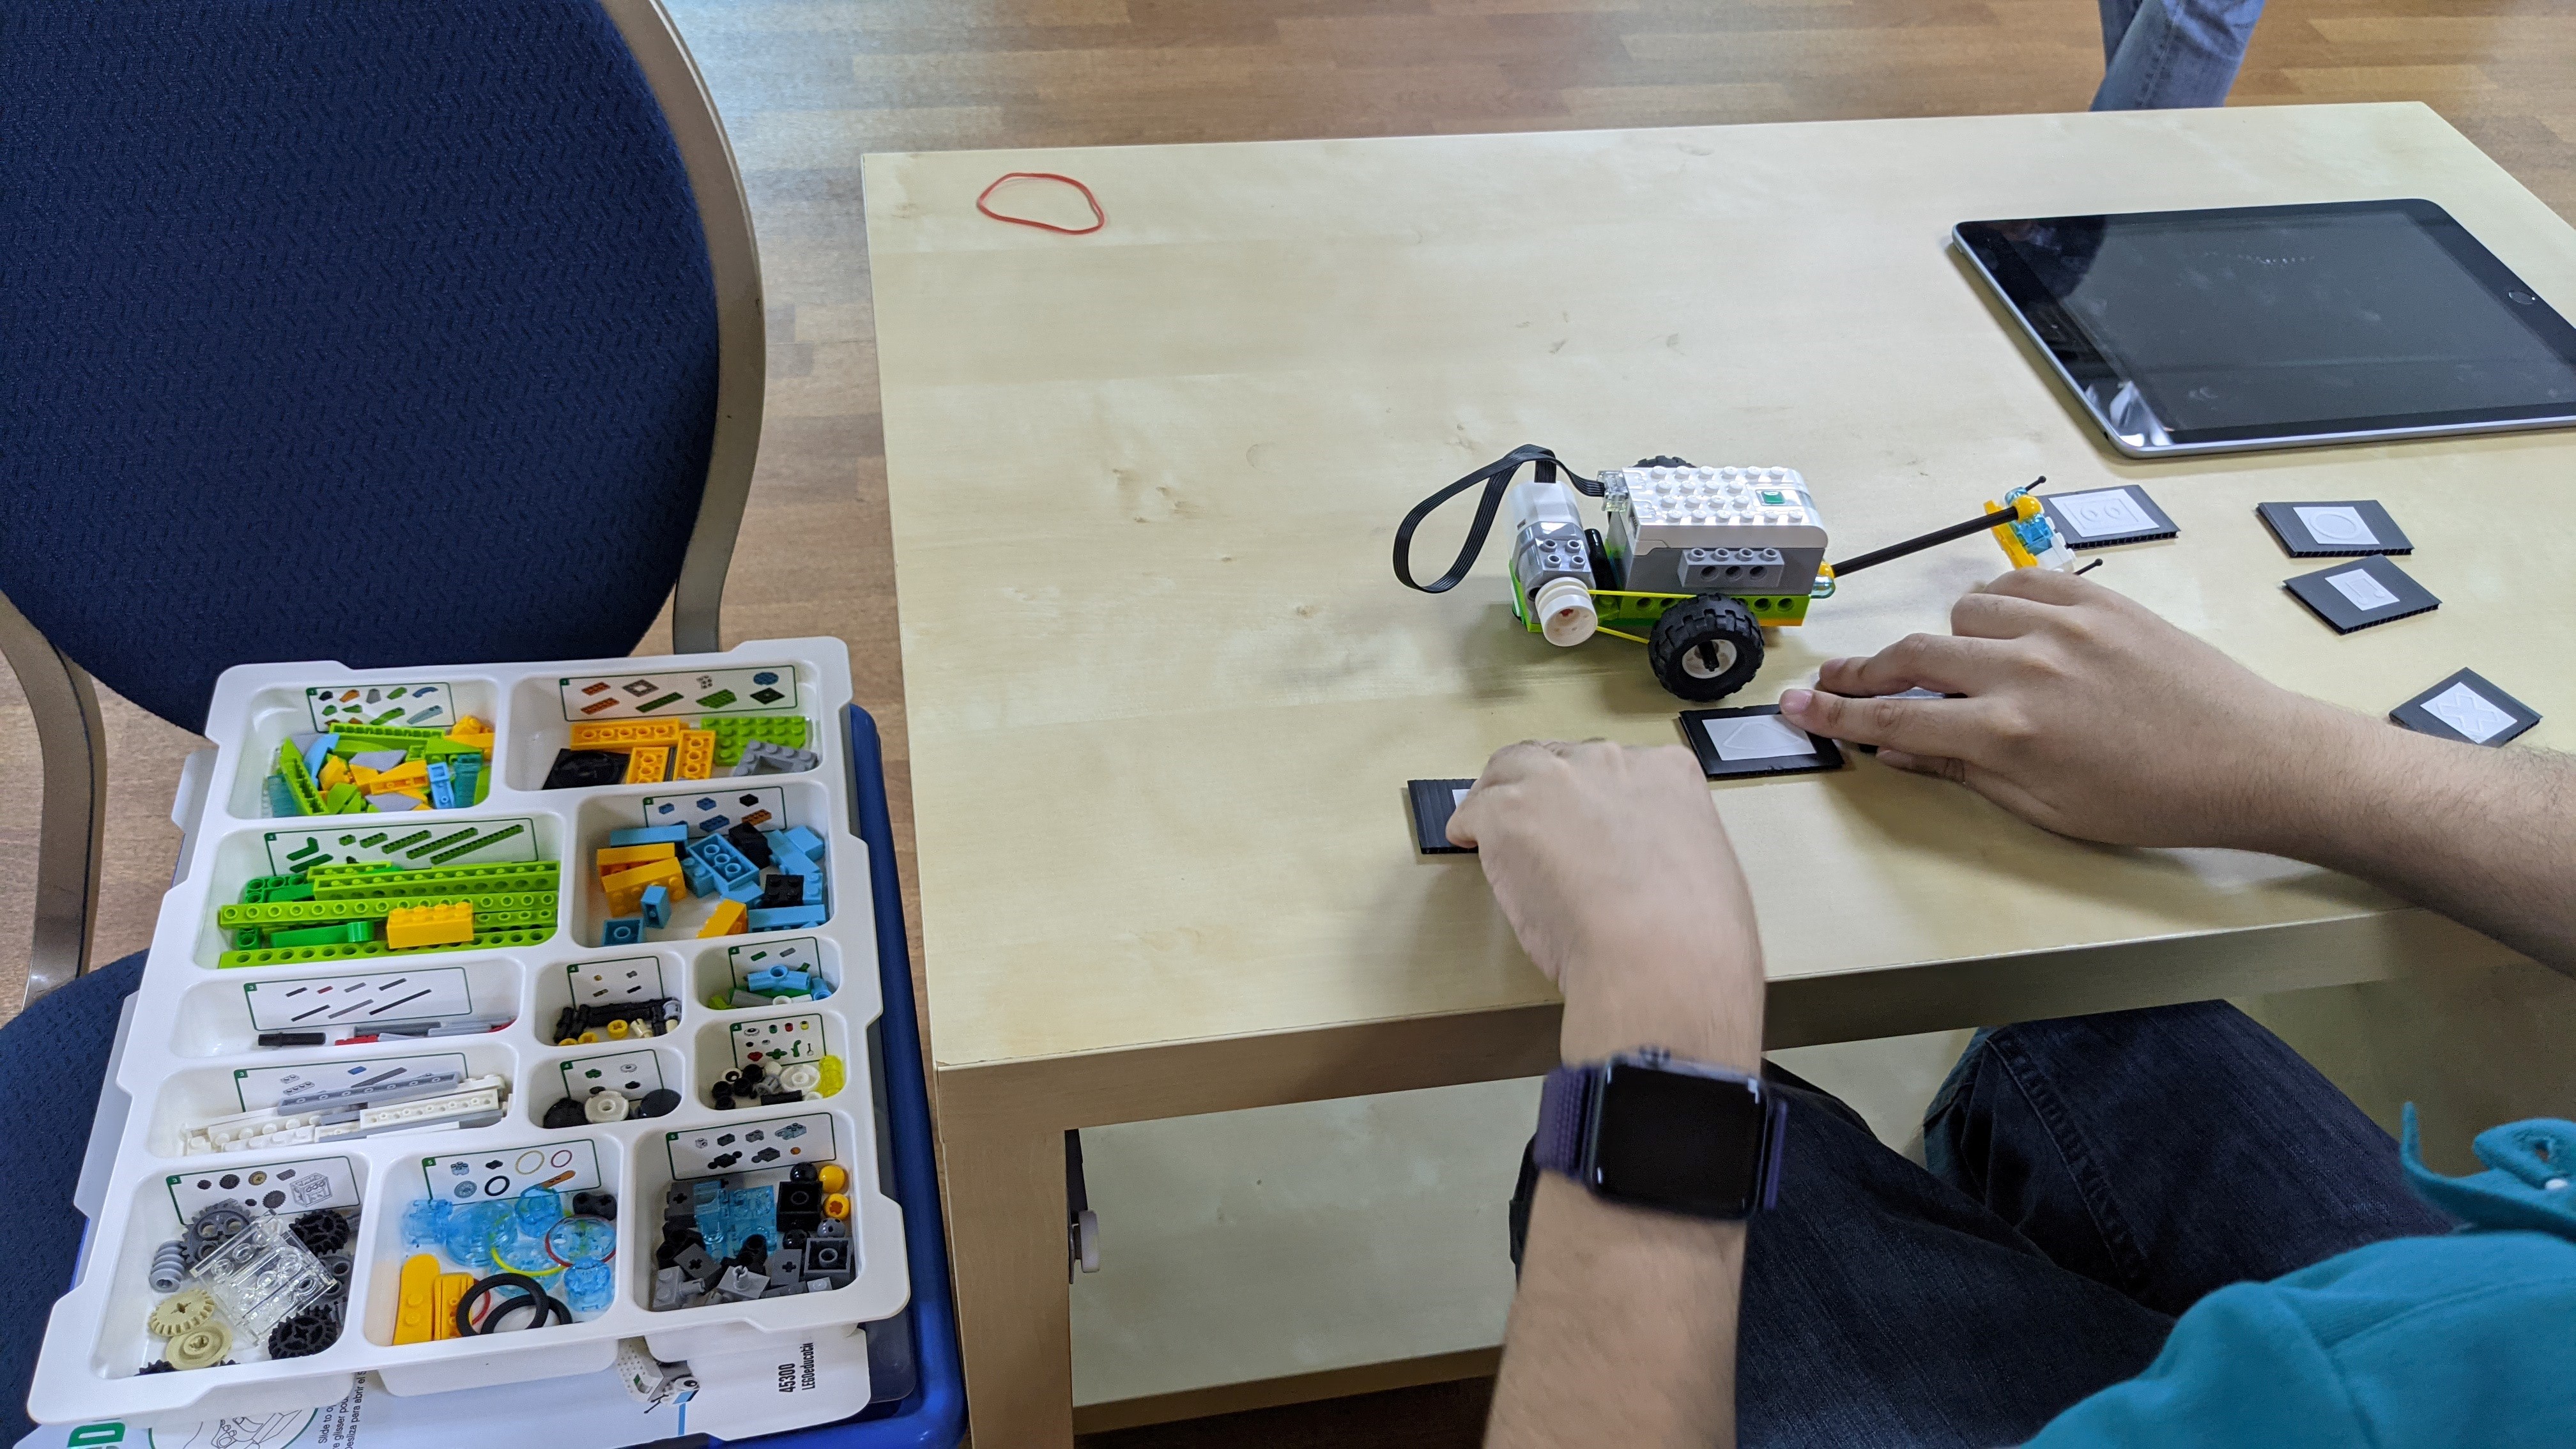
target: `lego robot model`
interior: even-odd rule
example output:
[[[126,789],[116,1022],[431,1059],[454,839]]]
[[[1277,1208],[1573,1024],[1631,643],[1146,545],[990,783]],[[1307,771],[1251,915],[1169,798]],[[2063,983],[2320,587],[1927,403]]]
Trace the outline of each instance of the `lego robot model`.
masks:
[[[1813,602],[1833,596],[1837,578],[1972,533],[1991,530],[2015,566],[2065,568],[2073,559],[2031,491],[2046,480],[2014,490],[1973,519],[1834,565],[1825,561],[1828,538],[1822,516],[1800,473],[1785,467],[1699,467],[1666,455],[1582,480],[1546,449],[1530,445],[1515,450],[1418,504],[1396,531],[1395,572],[1405,586],[1436,594],[1455,586],[1472,565],[1505,501],[1513,538],[1510,568],[1515,613],[1528,629],[1565,648],[1602,634],[1644,644],[1654,676],[1674,696],[1700,704],[1722,700],[1747,684],[1762,667],[1766,628],[1799,626]],[[1446,575],[1427,584],[1414,581],[1410,567],[1411,536],[1421,521],[1448,499],[1481,483],[1485,489],[1462,551]],[[1606,526],[1585,526],[1577,495],[1600,499]],[[1532,478],[1512,481],[1529,464]]]

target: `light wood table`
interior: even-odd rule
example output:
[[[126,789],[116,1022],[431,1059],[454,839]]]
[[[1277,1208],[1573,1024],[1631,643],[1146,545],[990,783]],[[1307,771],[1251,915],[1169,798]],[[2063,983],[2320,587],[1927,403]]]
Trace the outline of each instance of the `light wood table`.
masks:
[[[2133,465],[2100,445],[1945,248],[1962,218],[2403,196],[2438,200],[2564,311],[2576,311],[2576,233],[2425,107],[2388,105],[868,157],[865,178],[899,587],[932,1048],[972,1416],[980,1443],[1062,1445],[1070,1434],[1063,1131],[1068,1128],[1537,1073],[1553,1062],[1556,1000],[1499,922],[1473,858],[1416,858],[1403,793],[1408,778],[1473,775],[1492,748],[1530,735],[1672,741],[1676,710],[1631,644],[1553,650],[1510,621],[1499,546],[1467,585],[1436,599],[1401,590],[1388,570],[1392,526],[1418,497],[1520,442],[1543,441],[1591,468],[1656,453],[1803,469],[1842,551],[1909,536],[2043,472],[2060,488],[2138,480],[2181,526],[2178,540],[2113,551],[2099,575],[2284,683],[2376,714],[2465,664],[2547,715],[2532,741],[2560,745],[2575,714],[2576,436],[2560,433]],[[2344,878],[2261,856],[2090,848],[2020,825],[1962,790],[1858,760],[1839,774],[1720,786],[1717,799],[1751,877],[1770,966],[1772,1043],[1792,1045],[2383,977],[2425,957],[2497,959],[2502,949]],[[2382,499],[2419,543],[2405,567],[2445,601],[2436,614],[2338,639],[2277,587],[2297,571],[2252,516],[2261,499]],[[1744,702],[1767,701],[1829,658],[1943,626],[1951,598],[2001,565],[1990,542],[1969,541],[1870,573],[1778,639]],[[986,221],[972,200],[1004,170],[1065,171],[1097,190],[1110,225],[1076,239]],[[1454,548],[1464,504],[1422,552]],[[2498,517],[2550,523],[2499,537]]]

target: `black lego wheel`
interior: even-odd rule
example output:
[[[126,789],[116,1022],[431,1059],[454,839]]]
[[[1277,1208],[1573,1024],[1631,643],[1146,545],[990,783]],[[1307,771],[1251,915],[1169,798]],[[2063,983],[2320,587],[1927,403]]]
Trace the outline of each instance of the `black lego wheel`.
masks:
[[[1738,691],[1759,671],[1765,654],[1760,628],[1742,602],[1728,596],[1704,595],[1673,606],[1656,621],[1648,642],[1649,660],[1658,681],[1674,696],[1697,703],[1714,703]]]

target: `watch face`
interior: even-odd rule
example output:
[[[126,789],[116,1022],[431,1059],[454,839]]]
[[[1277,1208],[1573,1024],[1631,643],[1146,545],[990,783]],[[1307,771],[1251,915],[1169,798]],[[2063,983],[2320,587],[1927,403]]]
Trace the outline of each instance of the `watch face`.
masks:
[[[1757,1191],[1757,1162],[1766,1109],[1751,1084],[1615,1061],[1606,1066],[1593,1122],[1593,1186],[1603,1195],[1699,1216],[1740,1217],[1748,1215]]]

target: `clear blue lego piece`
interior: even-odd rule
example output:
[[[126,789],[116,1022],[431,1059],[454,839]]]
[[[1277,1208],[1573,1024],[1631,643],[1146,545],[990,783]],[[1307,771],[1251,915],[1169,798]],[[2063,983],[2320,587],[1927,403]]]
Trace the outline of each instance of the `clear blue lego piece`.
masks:
[[[601,946],[613,946],[640,944],[645,940],[645,921],[642,916],[611,918],[603,922]]]
[[[609,840],[611,847],[630,847],[640,845],[667,843],[678,847],[687,843],[689,831],[687,825],[671,825],[627,828],[612,830]]]
[[[403,1241],[406,1249],[417,1252],[440,1247],[446,1238],[451,1204],[442,1198],[423,1198],[412,1202],[405,1208],[402,1219]]]
[[[478,801],[483,767],[479,758],[471,755],[461,755],[451,758],[450,766],[455,789],[460,805],[469,806]]]
[[[657,929],[667,927],[670,920],[670,896],[667,887],[658,884],[646,888],[640,899],[640,907],[643,919],[648,927]]]
[[[269,813],[273,816],[297,816],[303,813],[300,805],[287,781],[280,775],[266,776],[265,784]]]
[[[754,908],[747,912],[747,925],[753,932],[805,928],[822,925],[828,918],[827,908],[817,905],[788,907]]]
[[[492,1250],[494,1235],[514,1235],[509,1223],[510,1207],[506,1202],[488,1199],[454,1205],[446,1219],[446,1230],[442,1243],[445,1254],[460,1270],[487,1276],[498,1270]]]
[[[566,1305],[576,1318],[587,1319],[605,1311],[613,1296],[613,1274],[606,1264],[598,1261],[585,1261],[566,1269],[562,1281]]]

